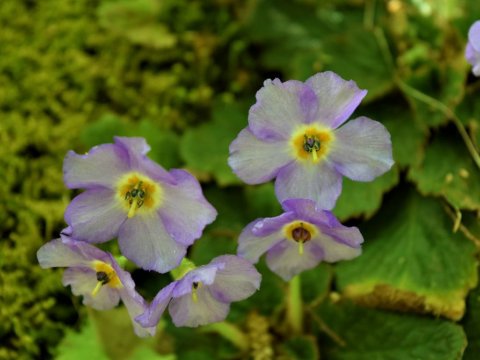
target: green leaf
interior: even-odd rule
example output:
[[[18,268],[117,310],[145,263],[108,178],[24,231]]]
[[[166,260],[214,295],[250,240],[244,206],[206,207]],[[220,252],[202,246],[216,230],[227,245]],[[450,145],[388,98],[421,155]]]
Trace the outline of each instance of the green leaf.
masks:
[[[319,352],[315,337],[311,336],[303,336],[291,338],[284,342],[282,347],[288,355],[288,358],[292,360],[312,360],[319,359]]]
[[[431,198],[423,198],[411,188],[400,188],[388,196],[380,212],[361,228],[365,241],[362,255],[352,261],[340,263],[336,268],[339,289],[348,297],[372,306],[405,310],[440,315],[456,320],[461,318],[465,309],[465,298],[468,292],[477,282],[475,251],[474,245],[460,233],[452,233],[452,221],[443,210],[441,203]]]
[[[250,222],[258,218],[272,217],[280,215],[282,212],[281,206],[275,194],[273,182],[255,186],[248,186],[244,188],[247,207],[247,212]]]
[[[333,270],[330,264],[322,263],[314,268],[310,270],[305,271],[300,274],[301,280],[301,291],[302,297],[305,303],[310,303],[317,300],[320,300],[326,297],[330,289],[331,283],[333,279]]]
[[[442,196],[456,208],[462,209],[475,210],[480,209],[480,173],[469,153],[457,132],[456,129],[451,129],[449,133],[443,132],[435,136],[430,145],[427,147],[423,163],[410,169],[409,178],[416,182],[418,188],[421,193],[428,195]]]
[[[237,104],[219,103],[214,106],[212,121],[187,130],[182,137],[180,147],[180,153],[188,168],[195,174],[206,179],[213,177],[220,186],[243,184],[232,171],[228,165],[227,161],[229,153],[229,145],[236,137],[242,128],[247,125],[247,109]]]
[[[328,339],[320,346],[327,358],[333,360],[368,360],[377,359],[402,360],[411,359],[434,360],[460,360],[466,345],[465,335],[461,327],[448,321],[401,314],[397,314],[378,310],[367,309],[343,303],[339,304],[325,303],[319,310],[318,314],[327,325],[345,343],[341,345]]]
[[[87,321],[82,327],[80,332],[76,332],[71,330],[67,331],[66,335],[57,348],[57,353],[56,360],[82,360],[86,359],[109,360],[109,358],[105,352],[103,347],[98,338],[96,329],[92,321]]]
[[[399,174],[398,167],[394,166],[390,171],[371,182],[356,182],[344,177],[343,182],[342,192],[333,211],[336,216],[342,221],[351,217],[356,217],[363,216],[369,219],[380,207],[382,202],[383,194],[395,186],[399,180]]]
[[[466,315],[462,321],[467,337],[468,341],[468,345],[464,355],[464,360],[475,360],[478,358],[478,354],[480,354],[480,286],[478,286],[469,294],[467,302],[467,311]]]
[[[113,114],[105,114],[96,121],[84,127],[84,128],[80,134],[80,140],[86,147],[88,149],[101,144],[108,143],[112,143],[114,136],[123,136],[127,134],[127,128],[122,119]]]

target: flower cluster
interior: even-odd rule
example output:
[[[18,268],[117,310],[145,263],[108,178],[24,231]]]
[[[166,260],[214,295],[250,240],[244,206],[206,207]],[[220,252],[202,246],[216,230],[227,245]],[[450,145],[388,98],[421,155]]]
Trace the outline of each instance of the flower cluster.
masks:
[[[247,126],[230,145],[229,163],[234,172],[248,184],[257,184],[275,179],[275,192],[285,211],[282,215],[272,218],[258,219],[249,224],[240,235],[238,251],[239,255],[255,263],[263,253],[267,252],[267,266],[287,281],[302,271],[314,267],[321,261],[332,262],[354,258],[360,254],[363,237],[357,228],[343,226],[329,210],[333,208],[341,192],[343,176],[359,181],[370,181],[388,171],[393,165],[390,135],[384,126],[378,122],[362,116],[344,124],[365,96],[368,91],[359,89],[354,81],[346,81],[333,72],[323,72],[310,77],[305,83],[294,81],[267,80],[257,94],[257,101],[250,109]]]
[[[134,319],[158,313],[158,299],[149,306],[135,290],[135,285],[129,273],[121,269],[114,257],[90,244],[102,243],[117,237],[121,253],[141,268],[164,273],[171,271],[181,263],[185,256],[187,248],[202,235],[204,227],[216,218],[216,210],[205,200],[199,182],[186,171],[175,169],[168,172],[145,155],[150,149],[143,138],[114,137],[115,143],[96,146],[83,156],[70,151],[65,158],[63,171],[65,184],[72,189],[86,189],[74,199],[65,211],[65,220],[68,226],[62,233],[60,239],[53,240],[40,248],[37,255],[41,267],[67,267],[63,279],[64,286],[70,285],[75,295],[83,295],[83,303],[101,311],[118,305],[120,298],[130,314],[136,334],[140,336],[153,335],[159,317],[149,318],[145,327]],[[174,321],[180,326],[197,326],[224,319],[227,315],[230,302],[247,298],[260,287],[260,275],[249,262],[233,255],[216,258],[211,264],[184,272],[185,278],[173,283],[158,293],[157,299],[173,288],[171,310]],[[192,292],[191,298],[185,295]]]
[[[351,81],[345,81],[331,71],[314,75],[304,83],[296,81],[267,80],[257,94],[257,103],[250,108],[247,128],[241,131],[230,147],[229,163],[235,173],[248,184],[257,184],[276,178],[275,187],[277,196],[285,212],[277,217],[258,219],[246,226],[239,238],[238,255],[219,256],[206,265],[197,268],[185,257],[187,248],[200,238],[205,226],[216,218],[216,210],[205,200],[199,182],[186,171],[177,169],[168,171],[145,156],[150,149],[143,138],[114,137],[114,144],[102,144],[83,156],[70,151],[63,162],[64,181],[68,188],[86,190],[72,200],[65,212],[65,220],[68,225],[59,238],[39,248],[37,255],[41,267],[66,267],[62,283],[71,286],[74,295],[82,295],[84,304],[100,310],[112,308],[122,300],[132,319],[135,332],[140,336],[152,335],[160,318],[168,306],[174,325],[194,327],[226,319],[231,302],[243,300],[259,289],[261,277],[253,265],[263,253],[267,253],[267,265],[286,281],[323,261],[331,262],[354,258],[361,253],[362,236],[357,228],[343,226],[330,211],[340,195],[343,175],[358,181],[369,181],[389,170],[393,164],[390,136],[382,124],[362,116],[343,125],[367,93]],[[113,256],[91,245],[109,241],[118,238],[120,252],[139,267],[161,273],[171,272],[175,280],[160,291],[149,305],[137,292],[130,274],[121,268]]]

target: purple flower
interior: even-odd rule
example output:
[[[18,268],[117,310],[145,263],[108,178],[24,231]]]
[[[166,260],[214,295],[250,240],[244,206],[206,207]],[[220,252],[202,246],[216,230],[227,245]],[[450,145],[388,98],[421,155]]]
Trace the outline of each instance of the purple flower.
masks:
[[[261,276],[252,264],[245,260],[233,255],[224,255],[214,259],[208,264],[189,271],[179,280],[173,282],[159,292],[145,313],[136,319],[143,326],[148,327],[155,326],[168,305],[170,314],[175,325],[182,326],[194,327],[224,320],[228,314],[231,302],[242,300],[250,296],[259,288]]]
[[[205,199],[198,181],[186,171],[177,169],[168,172],[144,155],[151,149],[143,138],[114,137],[115,143],[100,145],[84,155],[79,155],[70,150],[64,161],[64,181],[70,189],[85,188],[86,191],[75,197],[66,210],[65,220],[73,229],[72,238],[93,243],[100,243],[118,237],[121,252],[140,267],[164,273],[177,266],[186,253],[186,248],[201,236],[204,227],[215,219],[216,211]]]
[[[135,290],[135,285],[129,273],[121,269],[112,256],[108,253],[104,252],[85,242],[74,240],[62,234],[60,239],[52,240],[41,247],[36,254],[41,268],[60,267],[67,267],[63,276],[64,287],[70,285],[74,295],[83,295],[83,303],[98,310],[108,310],[118,305],[120,299],[123,301],[132,320],[135,332],[139,336],[144,337],[155,333],[155,327],[146,329],[138,325],[133,319],[144,312],[147,306],[146,302]]]
[[[312,199],[323,209],[332,209],[341,191],[342,175],[357,181],[370,181],[389,170],[393,164],[390,135],[383,125],[366,117],[360,117],[339,128],[350,116],[366,94],[367,90],[360,90],[353,81],[345,81],[333,72],[323,72],[310,77],[305,83],[294,81],[266,80],[263,87],[256,93],[257,102],[250,109],[247,128],[243,129],[230,146],[229,164],[235,173],[248,184],[258,184],[276,178],[275,191],[280,201],[292,198]]]
[[[332,262],[351,259],[360,255],[363,238],[358,228],[343,226],[331,212],[318,209],[312,200],[298,199],[291,199],[283,202],[282,206],[285,211],[282,215],[272,218],[258,219],[247,225],[240,235],[239,241],[238,254],[248,260],[254,263],[258,262],[259,258],[263,253],[267,253],[267,264],[270,269],[287,281],[303,271],[317,266],[321,261]]]
[[[472,71],[475,76],[480,76],[480,21],[476,21],[469,29],[468,37],[468,41],[466,49],[466,53],[465,55],[467,60],[472,66]]]

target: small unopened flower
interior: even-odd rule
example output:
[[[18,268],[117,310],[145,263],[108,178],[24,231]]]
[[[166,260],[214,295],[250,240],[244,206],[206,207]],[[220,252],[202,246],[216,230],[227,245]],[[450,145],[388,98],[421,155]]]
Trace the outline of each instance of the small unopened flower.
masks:
[[[472,65],[472,71],[475,76],[480,76],[480,20],[477,21],[470,27],[468,35],[468,41],[466,49],[466,58],[468,62]]]
[[[249,224],[242,232],[239,238],[238,254],[251,262],[256,263],[262,254],[267,253],[267,265],[271,270],[287,281],[303,271],[317,266],[321,261],[332,262],[351,259],[360,255],[363,238],[358,228],[343,226],[331,212],[318,209],[312,200],[298,199],[291,199],[283,202],[282,206],[285,212],[281,215],[273,218],[258,219]]]
[[[259,288],[261,276],[252,264],[238,256],[230,255],[224,255],[213,259],[209,264],[192,269],[178,280],[173,282],[159,292],[144,314],[136,319],[143,326],[150,327],[156,325],[168,305],[169,312],[175,325],[180,326],[194,327],[224,320],[228,314],[231,302],[238,301],[248,298]]]
[[[83,295],[83,303],[97,310],[108,310],[118,305],[120,299],[124,303],[133,323],[135,333],[139,336],[144,337],[155,333],[155,327],[145,328],[138,325],[133,319],[144,312],[147,305],[145,301],[135,290],[135,285],[129,273],[121,269],[116,261],[110,254],[96,248],[88,243],[74,240],[67,236],[62,234],[60,239],[52,240],[41,247],[36,254],[41,268],[66,267],[63,277],[64,286],[70,285],[74,295]]]
[[[353,81],[345,81],[333,72],[323,72],[310,77],[305,83],[294,81],[266,80],[263,87],[256,93],[257,102],[250,109],[248,120],[248,127],[242,130],[230,146],[229,164],[235,173],[248,184],[259,184],[275,178],[275,191],[280,201],[292,198],[312,199],[323,209],[332,209],[341,191],[343,176],[359,181],[370,181],[389,170],[393,164],[390,135],[383,125],[366,117],[360,117],[339,128],[350,116],[366,94],[367,90],[360,90]]]
[[[64,161],[64,181],[70,189],[85,188],[85,191],[72,200],[65,213],[65,220],[73,229],[72,238],[93,243],[102,243],[117,237],[122,254],[142,268],[164,273],[177,266],[186,253],[186,248],[201,236],[204,227],[215,219],[216,211],[204,198],[200,185],[194,177],[184,170],[174,169],[168,172],[145,155],[151,149],[143,138],[114,137],[115,143],[101,145],[92,149],[86,155],[79,155],[70,150]]]

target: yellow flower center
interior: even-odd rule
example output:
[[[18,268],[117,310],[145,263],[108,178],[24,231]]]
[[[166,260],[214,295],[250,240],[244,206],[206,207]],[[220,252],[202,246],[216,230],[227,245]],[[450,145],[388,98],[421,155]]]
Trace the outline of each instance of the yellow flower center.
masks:
[[[284,235],[287,239],[292,240],[298,243],[299,249],[299,254],[302,255],[304,251],[304,243],[308,242],[314,237],[315,237],[318,232],[317,227],[307,222],[297,220],[283,226],[283,231]]]
[[[120,288],[124,287],[112,266],[107,263],[98,260],[92,261],[92,267],[96,273],[97,283],[96,287],[92,290],[91,295],[96,297],[96,295],[103,285],[107,285],[113,288]]]
[[[193,282],[192,287],[192,299],[194,302],[198,302],[197,289],[201,287],[202,285],[202,283],[200,282]]]
[[[132,172],[123,176],[117,183],[117,198],[122,204],[126,210],[128,218],[132,217],[137,213],[147,213],[155,210],[159,208],[162,202],[163,190],[159,184],[146,176],[136,172]]]
[[[331,145],[334,140],[334,135],[332,130],[327,128],[321,127],[317,125],[303,125],[296,130],[292,135],[290,142],[292,147],[294,156],[301,161],[312,161],[313,163],[317,163],[324,158],[325,158],[330,150]]]

